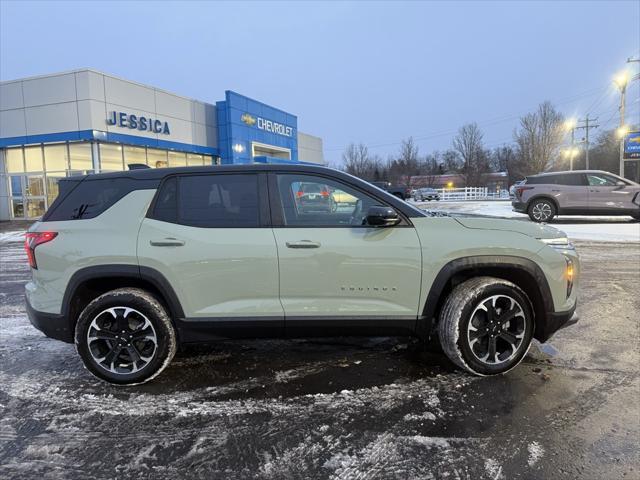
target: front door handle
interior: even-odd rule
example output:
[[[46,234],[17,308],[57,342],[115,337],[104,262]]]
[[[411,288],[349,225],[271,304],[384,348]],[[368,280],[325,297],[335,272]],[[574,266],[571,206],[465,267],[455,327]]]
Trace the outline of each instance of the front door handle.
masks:
[[[150,245],[152,246],[165,247],[173,247],[184,246],[185,242],[181,240],[176,239],[176,238],[169,237],[161,240],[150,240]]]
[[[321,246],[320,242],[315,242],[308,240],[302,240],[300,241],[290,242],[286,242],[286,246],[289,248],[298,249],[300,249],[319,248]]]

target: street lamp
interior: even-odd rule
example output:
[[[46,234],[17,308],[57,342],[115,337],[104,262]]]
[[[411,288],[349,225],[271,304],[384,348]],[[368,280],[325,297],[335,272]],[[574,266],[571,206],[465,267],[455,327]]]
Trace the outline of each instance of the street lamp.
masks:
[[[628,71],[624,70],[620,72],[614,77],[614,82],[619,89],[621,90],[626,89],[627,83],[628,85],[630,75]]]
[[[563,126],[566,131],[570,131],[574,129],[576,126],[577,122],[576,118],[571,117],[566,120],[565,121],[563,125]]]
[[[627,125],[621,125],[616,131],[618,137],[622,139],[630,132],[630,127]]]

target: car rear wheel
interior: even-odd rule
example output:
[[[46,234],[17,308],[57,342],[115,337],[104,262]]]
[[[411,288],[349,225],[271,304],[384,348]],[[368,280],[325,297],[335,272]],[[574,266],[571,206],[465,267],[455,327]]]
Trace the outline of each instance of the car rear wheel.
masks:
[[[176,335],[166,310],[156,298],[144,290],[135,288],[123,288],[107,292],[90,302],[80,315],[75,330],[75,344],[86,368],[95,376],[110,383],[124,385],[132,385],[147,382],[159,374],[169,364],[176,352]]]
[[[556,210],[555,206],[551,201],[543,199],[535,200],[529,205],[528,214],[531,220],[535,222],[549,222],[553,219],[556,214]]]
[[[534,319],[530,301],[524,292],[514,284],[505,280],[491,277],[477,277],[456,286],[447,299],[441,312],[438,327],[439,340],[445,353],[455,365],[477,375],[489,375],[503,373],[515,367],[524,357],[530,346],[534,329]]]

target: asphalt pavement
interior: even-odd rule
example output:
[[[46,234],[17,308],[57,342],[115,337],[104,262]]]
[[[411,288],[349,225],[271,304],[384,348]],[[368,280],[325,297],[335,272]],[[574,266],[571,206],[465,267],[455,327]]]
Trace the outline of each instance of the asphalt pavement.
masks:
[[[640,245],[617,243],[577,243],[583,264],[578,324],[559,332],[545,345],[534,344],[522,365],[503,376],[479,378],[457,371],[441,353],[427,351],[418,342],[407,338],[355,339],[350,338],[227,342],[181,351],[164,373],[150,384],[136,387],[114,387],[98,381],[85,370],[72,345],[49,339],[30,326],[25,314],[23,288],[29,274],[19,235],[5,235],[0,247],[0,479],[174,479],[178,478],[355,479],[575,479],[640,478],[639,284],[640,278]],[[16,227],[0,223],[0,231]]]

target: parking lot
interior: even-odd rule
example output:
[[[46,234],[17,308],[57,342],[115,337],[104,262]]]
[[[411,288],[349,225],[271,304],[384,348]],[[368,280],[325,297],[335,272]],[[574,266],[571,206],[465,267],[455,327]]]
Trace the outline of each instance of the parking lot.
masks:
[[[72,346],[46,338],[29,324],[24,311],[23,286],[29,276],[19,225],[0,223],[0,478],[138,478],[328,478],[351,479],[394,478],[505,479],[640,478],[638,443],[640,437],[639,320],[640,242],[575,240],[583,263],[578,325],[559,332],[546,346],[534,345],[522,365],[502,377],[476,378],[455,370],[441,353],[426,351],[419,343],[407,338],[227,342],[181,351],[164,373],[150,384],[120,389],[95,380],[83,367]]]

